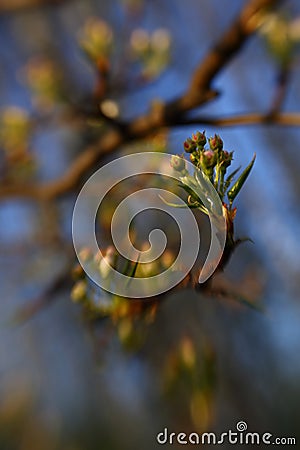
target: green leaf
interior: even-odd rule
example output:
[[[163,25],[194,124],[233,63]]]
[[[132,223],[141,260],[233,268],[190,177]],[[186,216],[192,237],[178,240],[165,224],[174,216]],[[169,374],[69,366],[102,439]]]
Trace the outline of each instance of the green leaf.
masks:
[[[224,184],[224,194],[229,187],[235,176],[238,172],[240,170],[241,166],[238,167],[238,168],[228,175]]]
[[[132,267],[130,271],[127,275],[129,277],[133,278],[135,275],[139,262],[138,260],[134,262]]]
[[[254,164],[256,158],[256,154],[254,154],[253,158],[249,165],[247,166],[238,179],[231,188],[228,192],[227,194],[230,204],[232,204],[232,203],[238,194],[245,182]]]
[[[204,204],[203,203],[199,197],[193,189],[187,185],[182,183],[179,184],[179,188],[180,187],[182,188],[197,201],[202,204]]]
[[[206,208],[201,204],[199,202],[194,205],[186,204],[178,204],[170,202],[169,202],[159,195],[159,196],[164,203],[169,206],[176,208],[182,208],[197,209],[205,213],[206,214],[208,214],[208,212]]]
[[[124,275],[127,275],[129,278],[126,283],[126,287],[128,287],[131,281],[131,279],[135,277],[136,272],[139,262],[138,260],[134,262],[130,268],[129,272]]]
[[[170,202],[165,199],[160,195],[159,196],[159,197],[166,205],[177,208],[185,208],[189,207],[188,205],[184,204],[178,204]]]

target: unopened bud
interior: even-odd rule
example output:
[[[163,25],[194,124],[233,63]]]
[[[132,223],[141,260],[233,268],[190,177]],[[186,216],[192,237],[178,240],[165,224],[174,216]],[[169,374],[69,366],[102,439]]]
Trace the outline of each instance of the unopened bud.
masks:
[[[171,160],[170,164],[173,169],[180,172],[184,171],[186,167],[185,162],[185,160],[181,157],[177,155],[173,155],[171,158]]]
[[[192,141],[196,143],[199,147],[204,147],[207,141],[205,134],[205,131],[202,133],[198,131],[196,133],[192,134]]]
[[[187,138],[189,139],[186,139],[183,145],[184,147],[185,152],[190,153],[191,153],[196,150],[197,145],[195,141],[194,142],[191,138]]]
[[[209,138],[209,144],[211,149],[214,150],[222,150],[223,146],[223,142],[219,135],[215,134],[214,137]]]
[[[217,161],[217,155],[214,151],[210,150],[205,150],[201,155],[201,160],[200,158],[201,164],[201,166],[204,168],[209,168],[214,167]]]
[[[226,168],[230,166],[233,158],[233,152],[223,151],[222,150],[221,157],[222,167],[226,169]]]

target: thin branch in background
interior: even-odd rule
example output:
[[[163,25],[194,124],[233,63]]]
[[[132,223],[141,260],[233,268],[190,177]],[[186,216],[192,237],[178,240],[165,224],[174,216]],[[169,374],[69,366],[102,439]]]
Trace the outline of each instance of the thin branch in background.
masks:
[[[101,148],[99,143],[86,148],[75,160],[67,172],[60,178],[51,182],[40,184],[12,184],[0,185],[0,199],[19,197],[20,198],[31,198],[37,200],[45,200],[57,198],[77,188],[79,185],[82,175],[94,165],[102,156],[115,150],[126,142],[121,133],[116,131],[111,131],[105,134],[105,139],[101,137]],[[173,126],[198,125],[212,125],[221,127],[261,125],[277,125],[289,127],[300,126],[300,113],[282,113],[270,118],[270,114],[253,113],[218,118],[198,117],[187,119],[183,118],[176,121]]]
[[[239,114],[226,117],[216,117],[200,116],[187,119],[184,118],[177,121],[177,125],[182,126],[187,125],[210,125],[222,127],[239,126],[264,125],[277,125],[289,127],[296,127],[300,126],[300,113],[280,113],[275,115],[275,113],[271,115],[269,112],[265,113],[253,112],[254,113]]]

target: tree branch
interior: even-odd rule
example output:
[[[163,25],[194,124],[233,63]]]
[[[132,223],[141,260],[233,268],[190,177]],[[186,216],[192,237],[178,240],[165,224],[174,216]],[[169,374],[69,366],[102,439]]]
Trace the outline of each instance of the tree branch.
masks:
[[[265,8],[275,6],[280,0],[250,0],[242,10],[239,16],[195,70],[190,83],[185,93],[179,98],[165,104],[157,105],[146,114],[138,117],[118,128],[109,130],[94,144],[85,149],[74,161],[62,177],[49,183],[25,185],[5,186],[0,186],[0,198],[16,196],[34,198],[41,200],[55,198],[64,194],[77,187],[85,173],[99,161],[103,155],[114,151],[122,145],[136,139],[143,138],[163,127],[184,124],[184,114],[189,111],[209,101],[217,95],[211,87],[212,81],[228,62],[240,49],[250,35],[255,32],[254,17],[258,11]],[[210,122],[218,125],[218,122]],[[258,119],[256,115],[256,124]],[[204,121],[201,123],[209,123]]]
[[[186,125],[190,125],[194,124],[201,125],[210,125],[224,127],[234,126],[253,125],[277,125],[289,127],[300,126],[300,113],[279,113],[272,115],[268,113],[264,113],[253,112],[255,113],[250,113],[230,116],[226,117],[195,117],[188,119],[178,119],[177,124],[181,126]]]
[[[101,147],[97,144],[89,147],[76,159],[66,174],[57,180],[43,184],[27,184],[21,185],[17,184],[9,185],[0,185],[0,198],[18,197],[25,198],[31,198],[39,200],[46,200],[55,198],[67,193],[78,186],[82,176],[87,170],[97,162],[99,157],[116,149],[125,142],[120,132],[111,132],[105,135],[106,139],[101,138]],[[199,117],[188,119],[182,118],[173,123],[173,126],[182,126],[195,124],[199,125],[212,125],[222,127],[252,125],[277,125],[291,127],[296,126],[300,126],[300,114],[296,113],[283,113],[270,117],[269,114],[253,113],[217,118]]]

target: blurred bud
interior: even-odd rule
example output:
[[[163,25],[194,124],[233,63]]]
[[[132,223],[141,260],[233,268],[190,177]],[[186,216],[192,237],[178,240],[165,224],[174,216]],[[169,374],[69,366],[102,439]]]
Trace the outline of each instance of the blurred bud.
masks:
[[[110,26],[104,21],[100,19],[94,18],[89,18],[84,25],[84,26],[79,35],[79,43],[83,49],[91,59],[97,62],[99,58],[103,57],[103,56],[107,57],[110,53],[112,49],[113,41],[113,32]]]
[[[186,168],[185,160],[181,157],[177,155],[173,155],[171,158],[170,164],[173,169],[179,172],[181,172],[185,170]]]
[[[211,149],[214,150],[222,150],[223,146],[223,142],[219,135],[215,134],[214,137],[209,138],[209,144]]]
[[[74,302],[78,302],[82,301],[85,297],[86,296],[87,288],[86,281],[82,280],[79,280],[74,286],[71,292],[71,298]]]
[[[106,279],[109,275],[113,267],[115,262],[116,254],[115,250],[113,246],[109,246],[106,251],[106,253],[104,257],[100,260],[99,265],[99,272],[103,279]]]
[[[149,35],[147,31],[142,29],[137,29],[132,32],[130,40],[131,49],[135,54],[140,55],[146,53],[149,49],[150,43],[150,39]]]
[[[171,36],[168,30],[162,28],[154,31],[151,37],[151,46],[154,51],[162,53],[166,52],[170,49],[171,43]]]
[[[30,120],[28,115],[26,111],[18,107],[11,106],[4,109],[0,116],[0,135],[1,145],[4,150],[8,152],[8,156],[19,155],[22,153],[25,153],[28,147],[28,140],[30,135],[31,127]]]
[[[29,61],[23,70],[23,75],[24,81],[32,92],[34,105],[41,109],[46,110],[52,109],[56,102],[62,100],[62,74],[56,63],[52,60],[46,57],[37,57],[39,58],[34,58]]]
[[[267,47],[271,54],[277,61],[279,64],[284,66],[290,62],[294,49],[295,42],[292,36],[297,26],[291,31],[291,23],[288,16],[285,11],[262,14],[259,25],[259,32],[265,39]]]
[[[186,337],[181,341],[180,346],[180,352],[181,360],[184,366],[190,369],[194,367],[196,363],[196,354],[194,345],[193,341],[190,338]]]
[[[79,258],[84,262],[91,258],[92,254],[91,255],[91,250],[87,247],[85,247],[81,249],[79,253]]]
[[[193,142],[194,142],[200,147],[204,147],[207,141],[205,134],[205,131],[202,133],[198,131],[194,134],[192,134],[192,138]]]
[[[168,30],[164,29],[157,29],[150,35],[146,30],[140,29],[133,30],[130,40],[130,45],[133,56],[140,64],[143,78],[147,80],[159,76],[166,67],[169,61],[171,42],[171,36]]]

